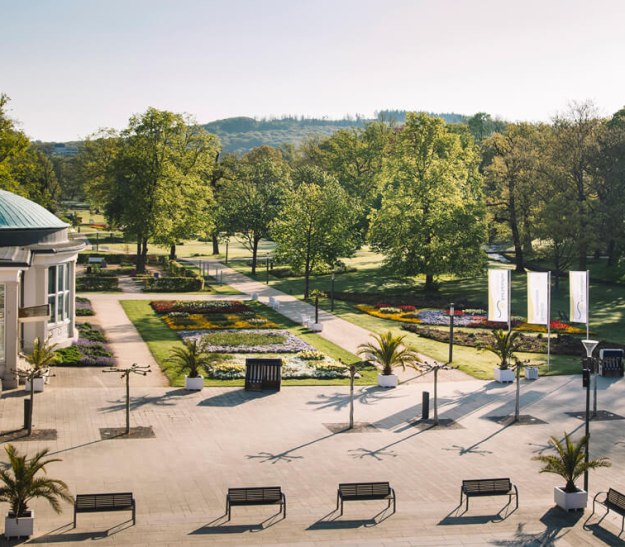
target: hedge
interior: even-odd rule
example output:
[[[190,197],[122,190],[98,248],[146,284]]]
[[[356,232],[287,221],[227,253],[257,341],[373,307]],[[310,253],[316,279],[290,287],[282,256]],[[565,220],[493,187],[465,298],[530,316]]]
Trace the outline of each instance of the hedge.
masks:
[[[116,277],[108,277],[93,275],[87,275],[89,276],[77,277],[76,282],[76,291],[119,291],[118,280]]]
[[[92,252],[87,251],[79,254],[77,260],[78,264],[88,264],[88,257],[100,257],[105,259],[108,264],[134,264],[136,261],[136,254],[109,253]],[[160,255],[147,254],[147,264],[159,264]]]
[[[204,280],[199,276],[193,277],[170,277],[148,278],[144,280],[144,290],[152,292],[182,292],[201,291],[204,287]]]

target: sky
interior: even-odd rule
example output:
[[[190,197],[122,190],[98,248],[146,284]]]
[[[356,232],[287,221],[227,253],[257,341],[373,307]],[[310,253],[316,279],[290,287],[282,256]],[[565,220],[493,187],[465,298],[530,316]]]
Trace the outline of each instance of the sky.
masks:
[[[625,0],[0,0],[0,91],[10,96],[9,114],[30,138],[47,141],[79,140],[103,127],[126,128],[129,117],[152,107],[191,114],[200,123],[236,116],[264,117],[294,115],[335,118],[358,114],[371,118],[377,110],[396,109],[472,114],[482,111],[508,120],[547,121],[574,101],[593,100],[601,115],[609,115],[625,106],[625,31]]]

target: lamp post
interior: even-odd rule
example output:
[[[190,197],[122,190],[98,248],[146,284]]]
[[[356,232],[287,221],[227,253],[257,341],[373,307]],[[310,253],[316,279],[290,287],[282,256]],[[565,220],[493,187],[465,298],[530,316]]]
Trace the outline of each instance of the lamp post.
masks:
[[[335,311],[334,310],[334,297],[335,277],[335,272],[332,272],[331,277],[331,312]]]
[[[585,448],[585,463],[588,464],[589,460],[589,455],[590,433],[589,427],[590,415],[590,373],[591,369],[589,367],[593,367],[593,359],[592,355],[594,350],[598,344],[598,341],[586,339],[581,341],[586,351],[587,359],[586,363],[589,365],[583,367],[583,385],[586,389],[585,429],[585,435],[587,440]],[[588,470],[587,467],[584,473],[584,490],[588,493]]]
[[[269,256],[270,255],[266,254],[266,283],[268,286],[269,278]]]
[[[454,342],[453,338],[454,334],[454,314],[455,312],[454,303],[451,303],[449,311],[450,319],[450,326],[449,349],[449,358],[448,362],[451,363],[453,359],[453,342]]]

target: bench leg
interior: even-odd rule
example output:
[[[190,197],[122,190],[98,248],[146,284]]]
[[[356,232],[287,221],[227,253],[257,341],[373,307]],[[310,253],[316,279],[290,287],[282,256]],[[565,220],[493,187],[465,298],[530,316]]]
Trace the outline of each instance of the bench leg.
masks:
[[[136,523],[136,508],[134,504],[133,503],[132,510],[132,517],[133,525],[137,524]]]
[[[75,509],[74,511],[74,515],[73,528],[76,528],[76,520],[77,514]]]
[[[227,516],[227,520],[230,521],[231,517],[231,506],[229,502],[230,501],[227,501],[226,510]]]
[[[341,497],[340,504],[340,516],[343,516],[343,500]]]

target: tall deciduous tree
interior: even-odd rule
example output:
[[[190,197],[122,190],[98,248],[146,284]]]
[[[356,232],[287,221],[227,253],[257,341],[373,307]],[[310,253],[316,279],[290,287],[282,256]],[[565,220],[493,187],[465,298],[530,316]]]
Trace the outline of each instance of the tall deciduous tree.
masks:
[[[252,274],[256,274],[258,246],[261,239],[268,237],[270,224],[277,216],[290,186],[290,167],[283,159],[280,150],[266,146],[251,150],[240,160],[232,174],[233,178],[223,184],[220,193],[220,217],[227,232],[240,234],[244,244],[252,253]]]
[[[296,174],[296,180],[300,181],[296,188],[287,192],[285,205],[280,215],[271,223],[270,232],[277,244],[276,255],[289,262],[294,269],[304,273],[304,297],[308,298],[310,290],[310,275],[317,268],[334,266],[340,258],[350,256],[357,248],[354,226],[355,218],[353,205],[348,195],[335,179],[317,168],[307,168]]]
[[[448,273],[465,275],[482,269],[485,259],[481,246],[485,240],[484,207],[478,164],[479,158],[472,140],[450,132],[443,120],[423,114],[408,113],[404,128],[397,133],[392,152],[387,159],[383,173],[385,183],[380,211],[373,212],[369,236],[373,248],[385,254],[387,265],[399,273],[406,275],[425,274],[427,291],[434,289],[434,276]]]

